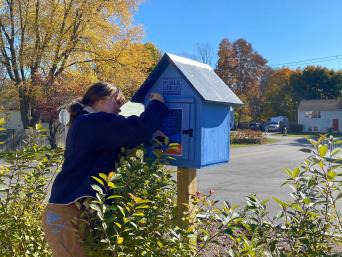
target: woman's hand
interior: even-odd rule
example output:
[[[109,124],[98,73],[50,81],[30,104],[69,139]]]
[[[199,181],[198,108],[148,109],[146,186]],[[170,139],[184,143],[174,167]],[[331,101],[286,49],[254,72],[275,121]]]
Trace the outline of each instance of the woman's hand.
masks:
[[[155,100],[157,100],[163,103],[165,103],[164,97],[160,94],[158,93],[151,93],[150,96],[150,101]]]

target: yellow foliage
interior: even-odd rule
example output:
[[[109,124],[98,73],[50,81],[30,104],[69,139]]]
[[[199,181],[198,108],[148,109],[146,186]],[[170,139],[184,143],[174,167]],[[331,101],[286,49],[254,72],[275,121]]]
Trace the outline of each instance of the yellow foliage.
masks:
[[[102,81],[107,81],[112,83],[120,87],[124,92],[126,96],[130,97],[137,89],[143,82],[151,71],[153,67],[157,64],[159,58],[158,54],[156,57],[155,53],[157,50],[154,46],[150,44],[128,43],[123,46],[121,43],[112,50],[112,54],[116,57],[116,63],[99,63],[97,70],[96,68],[98,79]]]
[[[3,63],[7,71],[7,75],[14,83],[23,107],[27,116],[34,105],[36,94],[43,95],[34,88],[42,88],[48,96],[49,86],[62,79],[65,85],[71,93],[80,94],[87,85],[98,80],[105,80],[121,86],[127,95],[131,95],[136,88],[146,77],[151,68],[156,62],[156,49],[149,44],[138,44],[144,34],[141,27],[132,25],[132,18],[141,0],[117,0],[113,1],[101,0],[14,0],[8,1],[0,0],[0,47],[2,51]],[[28,121],[25,117],[25,127]]]

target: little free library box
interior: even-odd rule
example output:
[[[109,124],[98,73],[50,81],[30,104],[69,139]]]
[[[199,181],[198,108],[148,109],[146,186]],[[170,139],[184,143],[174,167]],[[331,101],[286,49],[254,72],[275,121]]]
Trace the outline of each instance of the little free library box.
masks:
[[[162,58],[150,75],[132,98],[132,102],[142,103],[146,106],[149,101],[149,96],[151,92],[158,92],[164,96],[165,102],[169,109],[169,113],[161,129],[162,132],[169,137],[171,143],[177,143],[178,146],[167,153],[176,159],[169,164],[176,166],[186,168],[201,168],[206,166],[229,162],[230,153],[229,149],[230,141],[230,125],[233,106],[242,105],[241,101],[231,90],[218,76],[209,65],[198,62],[185,58],[166,53]]]

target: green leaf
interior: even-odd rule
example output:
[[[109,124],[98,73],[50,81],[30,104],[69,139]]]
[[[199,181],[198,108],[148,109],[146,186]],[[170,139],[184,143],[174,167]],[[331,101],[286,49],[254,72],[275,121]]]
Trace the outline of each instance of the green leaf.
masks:
[[[97,185],[91,185],[91,186],[94,190],[98,192],[102,195],[104,194],[102,188]]]
[[[123,237],[118,236],[117,239],[117,244],[120,245],[123,243],[124,239]]]
[[[229,253],[231,257],[236,257],[235,253],[234,253],[233,249],[231,249],[227,252]]]
[[[285,173],[291,177],[293,177],[291,169],[287,168],[284,168],[283,170]]]
[[[103,186],[105,186],[103,181],[100,179],[94,176],[91,176],[91,177]]]
[[[138,228],[137,224],[131,221],[130,220],[130,224],[136,229],[138,229]]]
[[[99,177],[100,177],[105,181],[107,182],[107,175],[103,173],[99,173]]]
[[[8,187],[3,187],[5,188],[0,188],[0,192],[6,191],[10,188]]]
[[[120,223],[116,222],[113,223],[117,226],[117,227],[121,229],[122,227],[122,225]]]
[[[138,206],[134,209],[146,209],[151,207],[148,205],[141,205],[139,206]]]
[[[119,210],[123,216],[123,217],[127,217],[126,216],[124,209],[120,206],[119,205],[117,206]]]
[[[324,157],[328,151],[328,146],[326,145],[321,145],[319,148],[319,155],[320,157]]]
[[[310,204],[312,202],[310,198],[304,198],[303,200],[304,204]]]
[[[118,188],[113,182],[109,181],[108,183],[108,187],[112,189]]]
[[[285,202],[275,197],[272,197],[272,199],[278,203],[281,207],[285,209],[286,208],[288,207],[288,203]]]
[[[38,130],[42,130],[43,128],[43,127],[42,123],[38,123],[35,125],[35,129]]]
[[[336,156],[338,154],[342,151],[341,148],[335,148],[331,153],[332,156]]]
[[[337,173],[335,171],[331,170],[329,172],[328,170],[327,177],[328,175],[328,180],[332,181],[330,180],[332,180],[336,177]]]
[[[122,198],[120,199],[125,198],[123,196],[119,195],[112,195],[107,198],[108,199],[115,199]]]
[[[90,204],[90,206],[89,204],[90,208],[98,212],[102,212],[100,207],[98,205],[94,204]]]
[[[342,140],[334,140],[334,144],[337,145],[338,145],[342,144]]]
[[[157,243],[157,244],[159,248],[163,248],[163,246],[162,242],[158,240]]]
[[[293,171],[292,174],[292,178],[297,178],[300,172],[300,170],[297,166]]]
[[[138,213],[133,213],[132,216],[139,217],[144,217],[144,213],[140,212],[136,212]]]

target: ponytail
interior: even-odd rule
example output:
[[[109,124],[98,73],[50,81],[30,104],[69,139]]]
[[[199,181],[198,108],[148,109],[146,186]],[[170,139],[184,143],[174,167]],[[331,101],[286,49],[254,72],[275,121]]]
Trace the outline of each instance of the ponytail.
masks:
[[[99,82],[90,86],[87,90],[83,97],[77,99],[70,104],[68,110],[70,114],[70,126],[76,118],[76,117],[82,114],[87,113],[83,108],[87,106],[92,106],[98,101],[102,99],[107,96],[115,96],[116,100],[120,105],[125,102],[125,98],[121,90],[117,87],[109,83],[103,82]]]
[[[76,117],[86,112],[84,110],[85,104],[83,104],[83,98],[81,97],[75,100],[69,105],[68,110],[70,114],[70,123],[68,124],[72,125],[74,120],[76,119]]]

